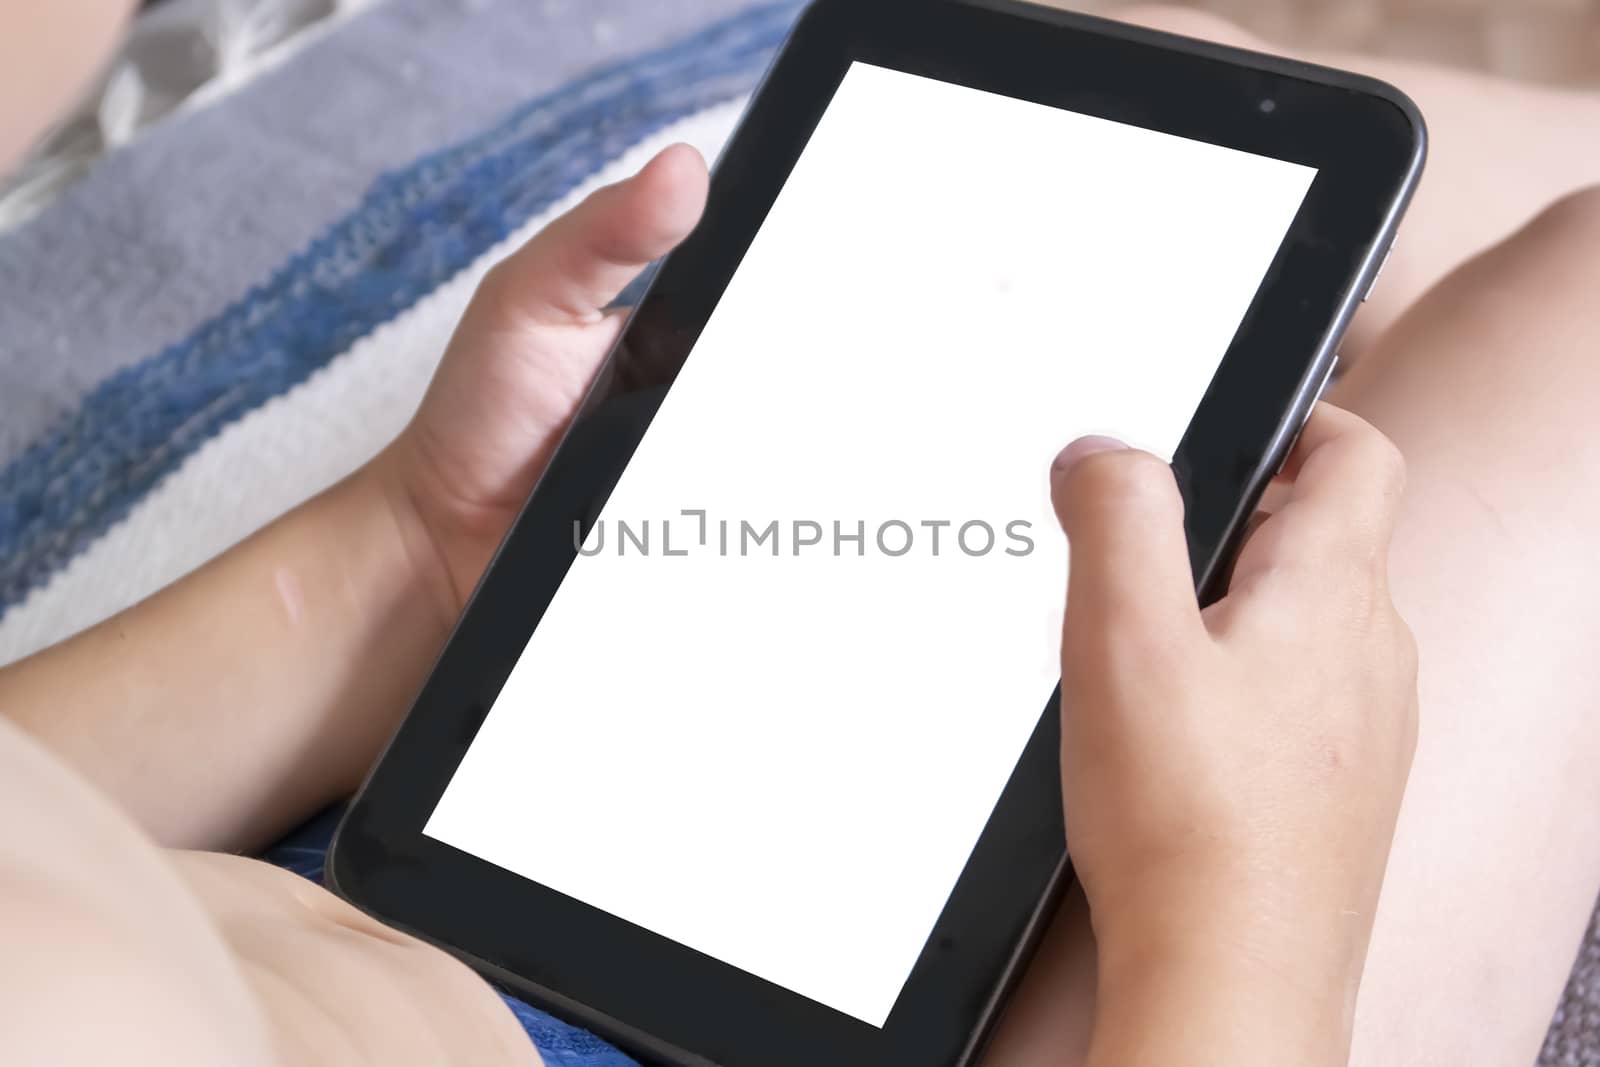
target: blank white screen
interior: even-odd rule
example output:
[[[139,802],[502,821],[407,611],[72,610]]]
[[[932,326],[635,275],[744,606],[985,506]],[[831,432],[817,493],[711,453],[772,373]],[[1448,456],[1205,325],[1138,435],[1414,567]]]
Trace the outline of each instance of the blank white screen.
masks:
[[[1066,557],[1048,502],[1046,468],[1060,446],[1086,432],[1106,432],[1171,457],[1315,175],[1313,169],[858,63],[846,77],[602,514],[602,528],[706,510],[711,520],[814,520],[830,531],[823,546],[797,555],[650,554],[577,559],[425,829],[437,839],[869,1023],[883,1026],[1055,684]],[[944,529],[944,551],[834,556],[830,524],[896,520],[1030,521],[1032,554],[965,556]],[[680,547],[693,522],[679,518],[671,534]]]

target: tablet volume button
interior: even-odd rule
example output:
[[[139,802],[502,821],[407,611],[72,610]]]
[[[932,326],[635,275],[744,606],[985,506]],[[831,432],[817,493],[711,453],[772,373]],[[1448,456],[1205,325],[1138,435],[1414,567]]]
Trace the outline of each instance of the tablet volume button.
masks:
[[[1370,297],[1389,262],[1393,252],[1393,244],[1385,253],[1367,288],[1366,292],[1361,301],[1365,303]]]
[[[1341,357],[1336,352],[1331,358],[1323,376],[1312,403],[1307,412],[1307,419],[1317,403],[1323,400],[1335,376]],[[1304,420],[1302,420],[1302,429],[1304,424]],[[1298,440],[1298,433],[1295,439]]]

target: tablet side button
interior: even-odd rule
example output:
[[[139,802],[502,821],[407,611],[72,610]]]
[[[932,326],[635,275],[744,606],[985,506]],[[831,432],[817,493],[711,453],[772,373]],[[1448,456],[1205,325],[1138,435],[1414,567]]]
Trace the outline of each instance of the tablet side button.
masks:
[[[1385,253],[1371,281],[1368,285],[1365,295],[1361,298],[1364,304],[1370,297],[1389,262],[1393,252],[1393,243]]]
[[[1317,403],[1324,399],[1336,375],[1341,359],[1339,354],[1335,353],[1330,360],[1314,398],[1311,406],[1312,410]],[[1310,409],[1308,409],[1307,418],[1309,418]],[[1296,434],[1296,444],[1299,438]]]

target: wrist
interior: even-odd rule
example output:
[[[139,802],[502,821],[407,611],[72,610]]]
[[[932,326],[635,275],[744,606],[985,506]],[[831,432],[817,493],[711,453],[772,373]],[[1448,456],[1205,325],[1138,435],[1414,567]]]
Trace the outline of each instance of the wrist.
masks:
[[[1097,1004],[1090,1067],[1182,1062],[1247,1067],[1292,1063],[1306,1067],[1346,1064],[1365,943],[1337,929],[1338,923],[1312,920],[1304,910],[1295,912],[1228,890],[1229,879],[1187,882],[1193,892],[1174,903],[1170,890],[1151,898],[1169,901],[1165,906],[1118,908],[1112,922],[1095,921],[1098,950]]]
[[[443,638],[454,625],[464,603],[464,594],[458,591],[449,563],[449,555],[435,527],[422,508],[415,488],[392,446],[354,474],[345,484],[349,491],[362,497],[362,506],[378,515],[389,531],[390,551],[402,581],[410,588]]]
[[[1348,1060],[1355,985],[1338,978],[1312,989],[1295,977],[1211,946],[1186,945],[1131,961],[1124,959],[1100,970],[1088,1067],[1141,1067],[1181,1063],[1235,1067],[1344,1067]]]

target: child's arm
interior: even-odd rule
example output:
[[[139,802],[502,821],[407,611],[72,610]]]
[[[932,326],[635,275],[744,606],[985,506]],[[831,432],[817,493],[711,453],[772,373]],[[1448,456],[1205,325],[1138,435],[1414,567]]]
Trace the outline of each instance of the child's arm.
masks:
[[[164,845],[237,849],[263,844],[311,811],[350,791],[392,728],[440,644],[447,622],[418,575],[380,482],[368,468],[297,509],[173,586],[75,638],[0,672],[0,709],[123,807]]]
[[[463,321],[417,416],[404,435],[368,466],[173,586],[74,639],[0,672],[0,712],[30,732],[169,846],[241,849],[259,845],[355,787],[400,719],[487,560],[542,468],[619,326],[602,309],[645,264],[665,253],[693,227],[706,195],[704,165],[691,149],[668,150],[632,180],[597,193],[489,274]]]

